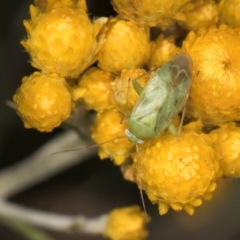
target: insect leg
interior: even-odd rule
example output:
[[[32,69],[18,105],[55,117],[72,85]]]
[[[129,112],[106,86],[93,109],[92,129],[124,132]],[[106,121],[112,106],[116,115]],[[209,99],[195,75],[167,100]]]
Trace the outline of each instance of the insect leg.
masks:
[[[170,123],[167,128],[170,133],[175,136],[178,136],[178,131],[174,125],[173,123]]]
[[[183,124],[183,122],[185,115],[186,109],[186,105],[183,109],[180,123],[177,134],[178,137],[180,135]]]
[[[143,208],[146,216],[147,218],[147,213],[146,206],[143,194],[142,185],[141,177],[140,168],[139,164],[137,165],[138,171],[137,175],[138,174],[137,178],[139,181],[139,185],[140,195],[142,203]],[[138,154],[139,155],[138,145],[136,143],[136,150]],[[140,158],[140,157],[141,156],[138,156],[138,162]]]
[[[144,88],[136,81],[136,79],[132,81],[133,86],[138,95],[140,95]]]
[[[180,135],[183,124],[185,113],[186,107],[184,107],[182,113],[181,120],[180,118],[180,123],[178,129],[176,129],[176,127],[171,123],[169,124],[167,128],[170,133],[175,136],[179,136]]]

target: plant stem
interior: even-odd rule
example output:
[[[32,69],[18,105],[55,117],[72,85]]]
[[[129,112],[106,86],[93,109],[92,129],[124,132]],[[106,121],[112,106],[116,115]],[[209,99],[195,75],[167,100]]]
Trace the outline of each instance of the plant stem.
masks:
[[[23,222],[15,219],[3,216],[0,216],[0,222],[6,226],[13,230],[24,237],[25,239],[30,240],[54,240],[54,239],[50,237],[43,232],[34,228]]]
[[[7,198],[12,196],[26,189],[55,175],[95,155],[97,150],[98,149],[91,149],[79,151],[71,151],[66,153],[52,154],[66,149],[71,149],[80,148],[90,144],[90,143],[82,140],[78,134],[71,130],[69,130],[59,135],[44,145],[33,154],[25,159],[22,160],[18,163],[4,170],[0,171],[0,198]]]
[[[108,218],[107,214],[99,216],[99,217],[91,219],[81,215],[75,216],[70,216],[58,214],[55,214],[47,212],[35,210],[15,204],[2,200],[0,200],[0,215],[15,219],[33,225],[47,229],[51,230],[68,232],[77,233],[94,234],[99,234],[103,233],[106,227],[107,220]]]

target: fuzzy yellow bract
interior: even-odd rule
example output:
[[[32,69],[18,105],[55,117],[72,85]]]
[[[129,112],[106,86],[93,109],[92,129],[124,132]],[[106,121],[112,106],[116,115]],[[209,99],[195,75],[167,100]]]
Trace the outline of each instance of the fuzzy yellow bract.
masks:
[[[240,27],[240,1],[238,0],[221,0],[219,4],[219,19],[221,23],[224,23],[229,25],[233,27]]]
[[[114,77],[108,72],[107,72],[95,67],[90,67],[85,73],[80,76],[78,84],[78,87],[73,90],[73,97],[75,101],[77,100],[81,100],[84,104],[87,109],[91,109],[97,111],[97,112],[112,108],[115,106],[115,102],[111,85],[112,81],[113,83]]]
[[[223,173],[224,176],[234,178],[239,178],[240,176],[240,129],[235,123],[232,123],[228,124],[224,124],[220,126],[221,127],[213,131],[209,134],[210,136],[213,140],[215,149],[221,156],[219,163],[220,163],[220,168],[222,169]]]
[[[117,208],[110,212],[108,218],[107,226],[103,235],[111,239],[112,240],[141,240],[145,239],[148,235],[148,233],[146,229],[145,230],[146,225],[149,220],[149,219],[143,211],[141,211],[140,207],[136,206],[130,206],[132,207]]]
[[[73,105],[70,92],[68,87],[64,79],[57,76],[55,74],[47,75],[38,72],[34,72],[30,77],[25,77],[23,78],[21,87],[17,91],[14,96],[13,99],[16,104],[17,108],[17,112],[22,119],[26,128],[34,128],[42,132],[48,132],[59,125],[70,116]]]
[[[197,0],[193,1],[194,7],[194,8],[190,10],[185,12],[186,21],[180,22],[180,25],[189,31],[197,31],[202,27],[206,28],[212,25],[217,24],[218,20],[218,8],[216,3],[212,0]]]
[[[109,158],[113,159],[116,165],[120,165],[128,158],[135,147],[134,143],[128,141],[127,137],[125,135],[125,129],[127,128],[127,124],[122,124],[123,116],[117,109],[111,109],[98,113],[94,123],[91,127],[91,132],[92,132],[91,136],[94,142],[102,145],[99,145],[99,157],[102,159]],[[103,144],[100,144],[107,141],[110,142]]]
[[[31,62],[33,66],[41,70],[45,73],[55,73],[63,77],[76,77],[81,73],[96,60],[95,58],[97,46],[95,35],[94,28],[88,17],[87,13],[82,9],[67,7],[62,5],[45,12],[41,12],[35,7],[30,5],[31,20],[24,21],[24,25],[28,33],[28,38],[20,42],[22,44],[31,56]]]
[[[181,9],[186,3],[190,2],[190,0],[177,0],[179,1],[173,0],[111,0],[112,3],[116,11],[125,18],[133,20],[140,24],[145,25],[154,26],[159,23],[164,24],[168,24],[169,20],[175,17],[176,13],[178,13]]]
[[[175,39],[173,36],[167,37],[165,38],[161,33],[151,46],[151,53],[150,58],[147,64],[148,69],[153,70],[151,69],[155,70],[160,67],[164,64],[171,60],[176,54],[180,52],[180,50],[175,44]]]
[[[132,69],[126,70],[126,69],[122,71],[120,76],[116,78],[112,85],[113,85],[114,95],[116,103],[117,106],[120,111],[126,115],[130,114],[138,98],[138,95],[136,91],[133,86],[133,81],[136,81],[144,88],[150,78],[150,74],[145,71],[147,70],[141,69]]]
[[[183,50],[190,54],[193,61],[193,69],[194,71],[192,84],[189,99],[187,103],[187,114],[196,119],[202,119],[205,125],[215,125],[226,122],[240,120],[240,69],[240,43],[239,29],[233,29],[222,24],[219,28],[212,27],[207,30],[203,29],[196,34],[192,32],[189,33],[183,45]]]
[[[145,141],[143,144],[139,145],[139,151],[133,154],[134,163],[133,166],[133,170],[135,173],[139,188],[144,190],[151,201],[159,204],[159,213],[162,215],[168,212],[169,208],[179,211],[183,209],[191,216],[194,212],[194,208],[201,205],[203,199],[210,199],[216,187],[216,180],[221,174],[218,163],[218,156],[212,147],[207,135],[198,133],[185,127],[178,138],[169,133],[167,133],[154,139]]]
[[[150,50],[150,46],[149,27],[142,27],[133,21],[122,20],[118,18],[111,18],[106,25],[99,37],[99,41],[102,47],[98,55],[98,66],[104,70],[114,73],[120,73],[123,69],[127,69],[143,67],[149,59]]]

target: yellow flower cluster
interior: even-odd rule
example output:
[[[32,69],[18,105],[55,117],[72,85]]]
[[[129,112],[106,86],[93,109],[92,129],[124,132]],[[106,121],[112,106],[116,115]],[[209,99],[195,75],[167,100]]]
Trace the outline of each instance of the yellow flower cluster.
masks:
[[[209,200],[217,185],[217,180],[222,174],[227,177],[239,177],[239,127],[232,122],[240,121],[240,29],[234,28],[240,25],[239,18],[230,16],[239,16],[234,1],[221,0],[219,4],[211,0],[186,0],[178,1],[164,0],[144,1],[140,0],[128,1],[112,0],[112,4],[119,15],[116,17],[95,19],[93,23],[88,18],[85,1],[61,0],[50,0],[41,5],[39,0],[37,6],[30,6],[31,20],[23,22],[29,36],[21,43],[30,54],[32,65],[40,70],[29,77],[24,77],[22,85],[17,91],[14,97],[18,113],[23,120],[25,126],[35,128],[41,131],[51,131],[69,116],[76,102],[81,102],[86,108],[97,111],[96,120],[91,128],[93,140],[100,145],[99,155],[101,159],[111,158],[116,165],[125,166],[131,179],[135,181],[140,189],[144,190],[151,202],[159,204],[159,214],[164,214],[171,208],[178,211],[183,209],[191,215],[196,207],[201,205],[203,200]],[[186,119],[181,134],[177,137],[167,133],[138,145],[128,141],[125,135],[130,114],[138,98],[135,90],[145,86],[154,71],[180,52],[189,54],[193,61],[192,86],[186,106]],[[108,233],[112,239],[127,239],[114,236]],[[168,76],[176,76],[176,71],[172,70]],[[174,110],[175,104],[171,101],[170,105]],[[153,85],[152,93],[158,87]],[[74,78],[75,84],[68,82]],[[97,60],[97,67],[92,65]],[[152,33],[158,32],[157,37]],[[179,79],[179,84],[184,80]],[[153,112],[158,116],[159,112]],[[130,239],[142,239],[136,237]]]
[[[35,128],[40,131],[51,131],[69,117],[74,103],[70,87],[67,81],[68,78],[75,78],[96,60],[97,48],[97,42],[96,38],[97,30],[91,22],[86,12],[86,6],[85,1],[80,1],[76,2],[69,0],[50,0],[48,1],[36,1],[38,6],[30,5],[30,11],[31,19],[23,22],[28,34],[27,38],[20,42],[31,56],[31,64],[40,70],[40,72],[35,72],[32,76],[23,78],[23,84],[17,91],[14,97],[18,113],[23,120],[25,127],[31,128]]]

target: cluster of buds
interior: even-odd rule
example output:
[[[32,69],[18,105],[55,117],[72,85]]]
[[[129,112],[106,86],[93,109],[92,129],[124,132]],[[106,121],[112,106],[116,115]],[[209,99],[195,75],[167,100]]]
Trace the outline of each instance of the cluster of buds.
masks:
[[[88,16],[85,1],[61,0],[38,1],[30,7],[31,20],[23,21],[28,34],[27,38],[21,42],[31,57],[31,64],[39,70],[28,77],[24,77],[22,84],[14,96],[18,113],[27,128],[34,128],[40,131],[50,131],[68,118],[79,101],[87,108],[97,112],[95,123],[91,127],[93,140],[100,145],[99,155],[101,159],[112,158],[115,164],[120,166],[126,179],[136,182],[139,188],[145,191],[151,202],[159,204],[159,214],[166,214],[170,208],[177,211],[184,210],[192,216],[196,207],[201,205],[204,200],[210,200],[217,185],[217,181],[221,176],[235,178],[240,177],[240,128],[234,123],[240,120],[240,28],[240,21],[237,10],[235,0],[222,0],[218,3],[212,0],[182,0],[177,2],[173,0],[135,1],[126,1],[112,0],[113,7],[119,15],[113,17],[96,19],[92,22]],[[124,133],[128,126],[128,118],[138,98],[131,81],[136,81],[144,88],[151,76],[150,70],[154,71],[180,52],[189,54],[193,62],[192,85],[186,107],[185,123],[179,136],[174,136],[167,132],[156,138],[147,140],[136,148],[136,144],[128,141]],[[161,33],[154,37],[154,32]],[[91,66],[96,62],[97,66]]]

